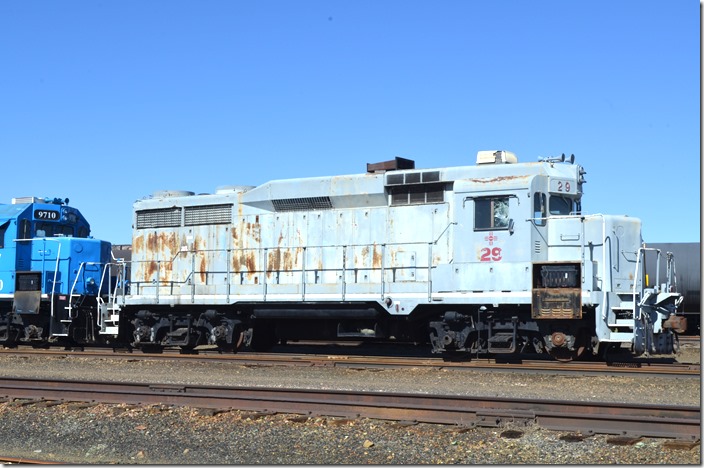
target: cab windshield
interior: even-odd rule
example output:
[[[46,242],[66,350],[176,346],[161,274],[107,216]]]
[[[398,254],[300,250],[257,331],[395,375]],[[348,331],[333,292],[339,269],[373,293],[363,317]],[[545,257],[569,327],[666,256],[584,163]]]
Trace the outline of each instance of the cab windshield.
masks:
[[[573,201],[572,199],[560,196],[551,195],[549,203],[549,213],[552,215],[568,215],[573,212]]]
[[[74,236],[74,230],[73,226],[64,225],[53,223],[36,223],[36,237],[70,237]]]

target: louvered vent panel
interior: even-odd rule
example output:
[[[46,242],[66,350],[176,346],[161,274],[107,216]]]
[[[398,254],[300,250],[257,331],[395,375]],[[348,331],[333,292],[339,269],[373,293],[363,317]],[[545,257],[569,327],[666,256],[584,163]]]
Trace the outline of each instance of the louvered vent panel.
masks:
[[[391,195],[391,206],[433,203],[440,203],[444,202],[444,190],[445,188],[443,183],[435,183],[431,184],[420,184],[389,187]]]
[[[272,200],[276,212],[289,211],[318,210],[323,209],[332,209],[332,204],[330,198],[326,196],[327,197],[312,197],[302,198],[276,199]]]
[[[177,227],[181,225],[181,207],[175,207],[172,208],[137,211],[137,229],[171,227]]]
[[[222,205],[212,205],[187,207],[185,208],[184,219],[186,226],[217,224],[228,224],[232,222],[232,204],[226,204]]]

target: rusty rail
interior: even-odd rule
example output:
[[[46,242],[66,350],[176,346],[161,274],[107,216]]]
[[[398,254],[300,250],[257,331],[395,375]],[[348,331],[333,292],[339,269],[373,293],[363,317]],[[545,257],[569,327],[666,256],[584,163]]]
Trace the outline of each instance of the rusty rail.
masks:
[[[7,464],[40,465],[63,464],[67,463],[52,461],[14,457],[9,457],[0,455],[0,464]]]
[[[562,431],[576,431],[586,434],[596,433],[638,437],[642,436],[671,438],[694,441],[700,438],[701,412],[699,407],[687,406],[571,401],[554,401],[539,399],[486,398],[469,396],[326,390],[207,386],[74,381],[3,378],[0,382],[0,395],[8,398],[136,404],[162,404],[208,408],[290,413],[320,416],[361,417],[389,420],[411,421],[468,426],[498,427],[505,423],[534,423],[546,429]]]
[[[567,363],[543,360],[498,361],[494,359],[482,359],[450,361],[437,357],[405,356],[373,356],[358,354],[318,354],[289,352],[285,353],[259,353],[244,352],[236,354],[223,354],[213,351],[204,351],[194,354],[179,354],[178,350],[165,349],[163,353],[115,352],[110,349],[92,349],[79,352],[60,350],[42,350],[21,348],[0,350],[0,355],[13,355],[32,356],[43,355],[110,359],[151,360],[191,360],[208,362],[227,361],[243,365],[272,366],[311,366],[349,368],[385,368],[389,369],[424,368],[453,371],[493,371],[562,374],[571,375],[577,374],[637,375],[686,378],[701,378],[701,364],[638,361],[610,362],[587,362],[577,361]]]

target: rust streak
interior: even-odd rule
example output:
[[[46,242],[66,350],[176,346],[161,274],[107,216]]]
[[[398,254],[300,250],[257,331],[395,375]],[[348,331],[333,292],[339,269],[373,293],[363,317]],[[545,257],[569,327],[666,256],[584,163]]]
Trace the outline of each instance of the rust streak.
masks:
[[[293,258],[291,251],[287,249],[287,250],[284,251],[283,266],[283,270],[286,271],[291,271],[293,268]]]
[[[255,253],[251,252],[250,254],[246,256],[245,261],[249,279],[250,279],[254,276],[257,269],[257,261]],[[257,279],[255,276],[255,285],[257,281]]]
[[[268,253],[267,272],[279,271],[281,266],[281,252],[279,248],[272,250]]]
[[[302,247],[298,247],[294,249],[288,249],[284,251],[283,266],[284,271],[293,271],[301,268],[300,262],[301,263],[303,249]]]
[[[158,241],[156,233],[148,233],[147,236],[146,243],[147,251],[149,252],[156,253],[158,249]]]
[[[375,269],[380,269],[382,266],[382,256],[381,251],[378,245],[374,244],[373,248],[372,261],[372,267]]]
[[[196,235],[193,244],[193,250],[196,252],[202,250],[205,245],[204,241],[200,235]]]
[[[206,255],[207,254],[204,253],[200,254],[200,268],[199,270],[201,283],[204,284],[206,283],[207,271],[207,260]]]
[[[370,251],[369,246],[365,246],[362,250],[361,255],[362,253],[362,265],[365,266],[368,264],[369,260],[369,255]]]
[[[135,236],[133,239],[133,255],[139,254],[144,248],[144,237],[142,236]]]
[[[500,176],[498,177],[490,178],[468,179],[469,182],[478,183],[498,183],[512,180],[525,179],[529,176]]]
[[[231,264],[231,268],[233,272],[238,273],[241,271],[242,264],[244,263],[244,255],[235,251],[232,256]]]
[[[143,280],[147,282],[151,281],[155,274],[157,270],[157,262],[155,261],[151,261],[147,263],[145,270],[144,269],[145,273]]]

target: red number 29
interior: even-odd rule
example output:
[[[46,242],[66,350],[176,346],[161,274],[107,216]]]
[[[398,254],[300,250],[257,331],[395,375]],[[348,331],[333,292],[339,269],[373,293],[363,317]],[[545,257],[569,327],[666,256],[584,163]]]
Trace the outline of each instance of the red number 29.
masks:
[[[484,262],[495,261],[500,261],[502,258],[501,251],[501,247],[494,247],[493,249],[485,248],[481,249],[481,254],[480,261]]]

